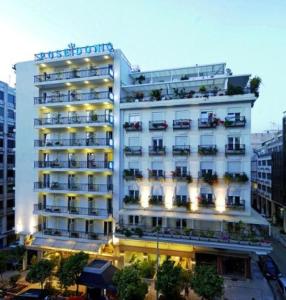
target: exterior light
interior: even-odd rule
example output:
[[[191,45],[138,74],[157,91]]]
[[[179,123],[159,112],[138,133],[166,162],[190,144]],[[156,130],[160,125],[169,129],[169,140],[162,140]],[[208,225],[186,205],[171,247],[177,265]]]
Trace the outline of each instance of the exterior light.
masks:
[[[70,105],[66,105],[67,108],[68,106],[68,108],[72,106]]]
[[[71,86],[71,83],[67,82],[69,83],[66,83],[67,86]]]
[[[105,78],[104,81],[104,82],[108,82],[109,80]]]
[[[65,63],[70,64],[71,64],[73,63],[69,60]]]
[[[84,81],[85,84],[89,84],[89,81]]]
[[[109,59],[109,56],[108,55],[104,55],[104,59]]]
[[[89,62],[91,60],[88,58],[84,58],[85,63],[86,62]]]
[[[47,65],[43,63],[39,65],[42,67],[46,67]]]

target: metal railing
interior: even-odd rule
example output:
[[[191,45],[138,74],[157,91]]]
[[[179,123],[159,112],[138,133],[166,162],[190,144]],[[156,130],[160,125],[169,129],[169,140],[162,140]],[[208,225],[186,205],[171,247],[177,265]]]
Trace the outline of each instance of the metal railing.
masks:
[[[151,169],[150,171],[149,169],[148,175],[150,179],[158,179],[160,178],[165,179],[165,171],[156,169]]]
[[[191,119],[176,119],[178,120],[173,120],[173,128],[174,130],[185,129],[190,129],[191,127]]]
[[[72,92],[65,94],[50,95],[48,96],[46,95],[38,97],[34,97],[34,104],[47,104],[60,103],[71,102],[82,101],[82,102],[86,101],[101,100],[105,100],[107,99],[113,101],[114,97],[112,92],[104,92],[106,91],[98,92],[95,91],[93,92],[84,93]]]
[[[140,146],[125,146],[124,151],[125,155],[128,156],[141,156],[142,154],[142,147]]]
[[[246,119],[245,116],[241,116],[237,117],[225,117],[224,124],[225,127],[244,127],[246,123]]]
[[[217,153],[217,149],[216,145],[198,145],[198,153],[201,155],[216,155]]]
[[[78,139],[74,138],[76,139],[49,139],[45,140],[43,139],[39,140],[35,140],[34,143],[35,147],[66,147],[75,146],[73,147],[82,146],[113,146],[113,140],[108,138],[86,138]]]
[[[245,200],[239,200],[239,202],[235,201],[228,201],[227,199],[226,204],[226,208],[230,209],[239,210],[244,210],[245,208]]]
[[[154,155],[152,156],[159,155],[157,156],[164,155],[166,154],[166,146],[149,146],[149,155]]]
[[[156,121],[149,121],[149,130],[166,130],[168,128],[168,124],[167,124],[166,120],[160,120]]]
[[[81,191],[94,192],[105,193],[112,192],[112,184],[84,184],[74,183],[68,184],[70,183],[53,182],[49,183],[41,182],[36,182],[34,183],[34,187],[37,191],[37,189],[43,189],[55,191],[65,190],[72,191]]]
[[[73,70],[65,72],[47,73],[46,73],[39,75],[35,75],[34,77],[34,81],[35,83],[51,81],[66,80],[80,78],[90,77],[109,76],[113,77],[113,71],[112,67],[104,67],[100,68],[94,68],[79,70]]]
[[[191,152],[190,145],[173,145],[172,148],[172,154],[175,155],[190,155]]]
[[[76,207],[60,206],[52,205],[34,204],[34,212],[41,211],[48,213],[54,213],[73,214],[84,215],[93,216],[108,217],[109,215],[108,210],[106,209],[92,208]]]
[[[241,155],[245,154],[245,144],[226,144],[225,147],[225,154],[230,155]]]
[[[113,169],[113,161],[78,161],[74,160],[68,161],[61,161],[56,160],[52,161],[35,161],[34,166],[37,168],[75,168],[100,169]]]
[[[128,132],[129,131],[142,131],[142,122],[140,121],[136,122],[126,122],[123,124],[123,128]]]
[[[35,126],[46,125],[58,125],[77,124],[85,124],[100,123],[104,124],[107,123],[111,125],[112,123],[113,125],[113,116],[109,115],[100,115],[82,116],[77,115],[68,117],[63,117],[57,116],[59,117],[42,118],[38,118],[34,119],[34,124]]]
[[[198,121],[198,127],[199,129],[210,128],[216,128],[218,124],[217,119],[218,121],[218,119],[211,117],[213,118],[199,118]]]

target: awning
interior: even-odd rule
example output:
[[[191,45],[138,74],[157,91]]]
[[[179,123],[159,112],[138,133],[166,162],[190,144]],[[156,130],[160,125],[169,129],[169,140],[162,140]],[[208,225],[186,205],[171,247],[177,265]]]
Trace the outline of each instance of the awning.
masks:
[[[114,273],[118,270],[113,265],[109,265],[102,273],[98,273],[83,271],[78,281],[78,284],[84,285],[90,288],[97,288],[104,289],[113,288],[112,280]]]

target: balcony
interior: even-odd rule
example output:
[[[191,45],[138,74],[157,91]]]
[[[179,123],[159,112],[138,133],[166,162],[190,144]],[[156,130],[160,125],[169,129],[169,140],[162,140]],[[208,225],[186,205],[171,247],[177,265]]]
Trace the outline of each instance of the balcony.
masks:
[[[216,155],[218,151],[216,145],[199,145],[198,148],[198,153],[201,155]]]
[[[136,122],[126,122],[123,124],[123,128],[127,131],[126,132],[142,131],[142,122],[138,122],[140,121]]]
[[[198,207],[201,208],[211,208],[211,209],[215,208],[215,202],[214,202],[215,200],[213,194],[211,198],[208,198],[203,196],[199,196],[198,199]]]
[[[188,145],[174,145],[172,148],[172,152],[173,156],[189,156],[191,152],[190,146]]]
[[[225,117],[224,124],[225,127],[227,128],[244,127],[245,127],[246,123],[246,119],[245,116],[241,116],[237,117]]]
[[[164,197],[161,195],[153,195],[149,197],[149,204],[152,206],[162,206],[164,201]]]
[[[38,232],[44,235],[53,236],[57,236],[73,238],[85,239],[94,240],[98,240],[100,239],[99,236],[102,235],[94,232],[89,232],[72,230],[68,230],[53,228],[45,228]]]
[[[238,199],[240,200],[238,201],[231,201],[227,200],[226,203],[226,208],[232,210],[245,210],[245,200]]]
[[[128,181],[128,180],[132,180],[141,179],[143,178],[142,172],[138,169],[125,169],[123,172],[123,178]]]
[[[142,156],[142,147],[140,146],[125,146],[124,148],[124,152],[126,156]]]
[[[152,156],[162,156],[166,155],[166,147],[164,146],[149,146],[149,155]]]
[[[127,195],[123,198],[123,202],[127,205],[136,205],[140,204],[140,200],[139,196],[133,196]]]
[[[94,208],[80,207],[76,207],[60,206],[50,205],[34,204],[34,212],[37,213],[42,212],[40,213],[57,214],[66,214],[79,215],[92,216],[97,217],[108,218],[110,214],[109,213],[107,209]]]
[[[218,177],[216,173],[214,171],[210,170],[206,170],[202,169],[200,172],[199,170],[198,177],[201,179],[206,183],[210,185],[213,185],[218,183]]]
[[[113,145],[113,140],[108,138],[85,138],[83,139],[55,139],[43,140],[45,139],[40,140],[36,140],[34,141],[34,145],[35,147],[54,148],[58,148],[79,147],[96,147],[100,148],[107,147],[112,147]]]
[[[164,120],[160,120],[162,121],[149,121],[149,131],[163,131],[167,130],[168,126],[167,122]]]
[[[165,172],[163,170],[151,169],[152,170],[148,170],[148,175],[149,179],[158,180],[162,179],[163,181],[165,178]]]
[[[190,198],[185,195],[176,195],[173,200],[174,200],[174,205],[177,207],[184,207],[182,208],[190,209],[190,204],[191,206],[190,199]]]
[[[229,183],[244,183],[248,181],[249,180],[247,175],[245,174],[247,173],[235,173],[225,172],[224,176],[224,180]]]
[[[245,144],[226,144],[225,147],[225,155],[245,155]]]
[[[183,181],[189,183],[191,183],[193,180],[191,174],[190,176],[190,172],[186,172],[182,171],[179,169],[172,172],[172,179],[178,181]]]
[[[258,232],[254,237],[252,232],[248,232],[241,234],[235,232],[224,230],[220,231],[202,230],[189,228],[163,227],[158,228],[158,232],[154,230],[154,227],[143,224],[135,224],[137,225],[119,223],[116,228],[115,235],[121,239],[125,238],[146,241],[156,241],[158,237],[163,242],[173,241],[202,247],[202,246],[214,248],[237,250],[243,249],[249,251],[249,249],[261,253],[261,251],[265,251],[265,253],[269,253],[272,248],[268,233]]]
[[[94,68],[78,70],[73,70],[65,72],[47,73],[46,73],[39,75],[35,75],[34,78],[34,83],[51,82],[55,81],[68,80],[85,78],[92,77],[97,77],[108,76],[113,77],[113,71],[112,67],[102,67],[100,68]]]
[[[37,168],[56,169],[83,169],[108,170],[112,170],[113,168],[113,161],[75,161],[77,160],[63,161],[56,160],[52,161],[35,161],[34,165],[36,169]]]
[[[59,104],[72,103],[73,105],[76,104],[81,104],[80,102],[96,103],[100,103],[104,102],[109,101],[113,102],[114,97],[112,92],[98,92],[94,91],[94,92],[85,93],[75,92],[71,92],[67,94],[60,94],[52,95],[48,96],[46,95],[39,97],[34,97],[34,104],[46,105]]]
[[[218,118],[210,117],[208,118],[199,118],[198,121],[198,128],[201,129],[214,129],[219,125],[220,121]]]
[[[81,184],[73,183],[71,184],[67,183],[53,182],[49,183],[39,182],[35,182],[34,185],[34,189],[37,190],[59,191],[63,191],[61,192],[68,191],[79,192],[83,192],[106,193],[111,193],[112,191],[112,184]]]
[[[173,130],[180,130],[191,129],[191,119],[176,119],[178,120],[173,120]]]
[[[93,114],[95,115],[87,116],[82,116],[76,115],[68,117],[60,117],[60,116],[48,118],[36,118],[34,121],[34,125],[37,126],[44,126],[48,127],[58,125],[63,125],[60,127],[66,127],[66,125],[80,125],[99,126],[112,125],[113,123],[113,117],[109,115],[99,115]],[[56,126],[59,127],[61,126]]]

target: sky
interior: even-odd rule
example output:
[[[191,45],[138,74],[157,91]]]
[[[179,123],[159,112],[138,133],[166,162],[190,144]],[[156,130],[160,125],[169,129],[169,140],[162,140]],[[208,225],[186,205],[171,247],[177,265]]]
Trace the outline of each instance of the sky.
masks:
[[[282,113],[286,110],[286,98],[283,89],[277,89],[286,86],[286,0],[137,0],[13,0],[0,0],[0,80],[8,82],[13,86],[15,82],[15,76],[12,66],[19,61],[32,60],[35,53],[66,48],[70,42],[83,46],[112,41],[114,48],[120,48],[133,65],[139,65],[142,70],[190,66],[197,64],[202,64],[226,62],[234,74],[247,74],[258,75],[262,80],[260,96],[254,106],[252,118],[252,132],[260,132],[265,130],[281,128]]]

